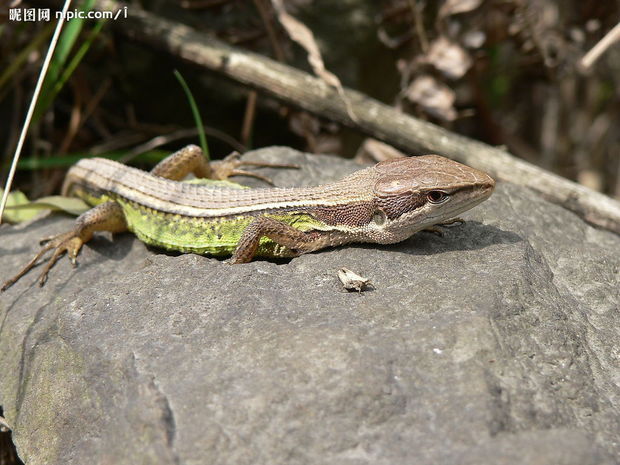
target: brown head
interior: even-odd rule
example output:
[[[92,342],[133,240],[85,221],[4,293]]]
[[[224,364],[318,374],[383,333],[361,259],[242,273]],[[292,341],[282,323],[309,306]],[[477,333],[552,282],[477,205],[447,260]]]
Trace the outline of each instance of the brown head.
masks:
[[[380,236],[378,242],[397,242],[406,238],[418,231],[435,224],[447,221],[466,211],[488,198],[494,189],[495,181],[485,173],[437,155],[428,155],[416,157],[395,159],[382,162],[376,165],[376,181],[374,185],[374,195],[376,211],[373,221]]]

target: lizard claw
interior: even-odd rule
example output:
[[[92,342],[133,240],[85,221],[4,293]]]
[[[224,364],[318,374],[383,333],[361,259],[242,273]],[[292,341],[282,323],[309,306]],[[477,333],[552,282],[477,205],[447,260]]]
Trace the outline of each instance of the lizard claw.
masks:
[[[457,217],[452,219],[433,225],[424,229],[423,231],[432,233],[440,237],[444,237],[444,231],[440,228],[444,227],[448,228],[453,226],[457,224],[460,225],[465,223],[464,219]]]
[[[263,175],[262,175],[245,170],[236,169],[232,169],[230,173],[230,176],[243,176],[252,177],[261,180],[270,185],[275,186],[275,185],[272,179]]]
[[[259,174],[244,170],[239,168],[246,166],[261,167],[292,169],[300,169],[299,165],[291,164],[282,164],[246,161],[240,159],[240,154],[237,152],[233,152],[220,161],[211,162],[212,176],[214,179],[225,180],[234,175],[252,177],[261,180],[271,185],[274,185],[273,181],[269,178]]]
[[[43,286],[47,280],[48,274],[50,270],[62,255],[68,252],[70,259],[75,266],[77,266],[76,257],[84,242],[74,230],[69,232],[45,238],[40,241],[43,245],[40,251],[14,276],[5,282],[0,289],[1,292],[6,290],[38,264],[40,260],[48,251],[53,250],[52,255],[39,276],[39,286]]]
[[[438,237],[442,237],[445,235],[444,234],[443,230],[439,227],[435,225],[423,229],[423,232],[428,232],[437,235]]]
[[[456,225],[456,224],[461,225],[465,223],[465,220],[459,217],[457,217],[448,220],[441,223],[438,223],[439,226],[450,227]]]

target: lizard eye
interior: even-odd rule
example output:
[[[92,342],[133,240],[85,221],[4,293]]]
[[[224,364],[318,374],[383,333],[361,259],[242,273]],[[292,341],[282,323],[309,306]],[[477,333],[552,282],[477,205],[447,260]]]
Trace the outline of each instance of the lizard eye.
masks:
[[[437,190],[435,190],[427,192],[427,197],[428,201],[434,204],[438,204],[443,202],[448,199],[448,195],[445,192]]]

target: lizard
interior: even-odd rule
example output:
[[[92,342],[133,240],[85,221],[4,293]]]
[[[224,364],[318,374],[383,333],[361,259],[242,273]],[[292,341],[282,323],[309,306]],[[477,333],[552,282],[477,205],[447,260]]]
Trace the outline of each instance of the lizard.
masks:
[[[93,207],[78,217],[72,230],[42,240],[42,248],[16,275],[4,283],[1,290],[5,290],[38,264],[47,253],[52,253],[38,278],[41,286],[46,282],[49,271],[65,252],[75,267],[80,248],[98,231],[122,232],[131,231],[145,244],[179,252],[232,257],[227,261],[232,264],[246,263],[257,257],[293,257],[328,247],[357,242],[388,244],[403,241],[418,232],[454,222],[453,218],[489,198],[496,183],[488,174],[438,155],[427,155],[387,160],[349,175],[338,181],[315,187],[280,188],[237,188],[181,182],[191,172],[197,177],[222,180],[234,175],[251,175],[266,180],[261,176],[241,169],[243,165],[288,167],[292,166],[245,161],[230,156],[221,161],[208,162],[198,146],[190,145],[165,158],[148,173],[105,158],[84,158],[70,168],[63,183],[62,194],[80,198]]]

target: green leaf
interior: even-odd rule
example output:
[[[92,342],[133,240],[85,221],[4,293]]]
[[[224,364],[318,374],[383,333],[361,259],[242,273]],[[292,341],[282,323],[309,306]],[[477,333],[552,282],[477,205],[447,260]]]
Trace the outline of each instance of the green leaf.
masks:
[[[37,214],[37,212],[19,211],[12,211],[12,207],[28,204],[29,201],[25,194],[20,191],[14,191],[9,193],[5,210],[2,217],[2,221],[5,221],[9,223],[17,223],[29,220]],[[3,195],[4,190],[0,188],[0,196]]]
[[[81,199],[62,196],[47,196],[30,202],[24,194],[18,190],[9,194],[6,208],[2,220],[11,223],[18,223],[30,220],[42,211],[46,210],[53,211],[61,211],[74,216],[77,216],[92,208]],[[3,192],[0,188],[0,196]]]
[[[42,210],[61,211],[74,216],[78,216],[91,208],[87,203],[80,199],[71,197],[61,196],[46,196],[25,204],[23,204],[12,207],[13,210]]]

